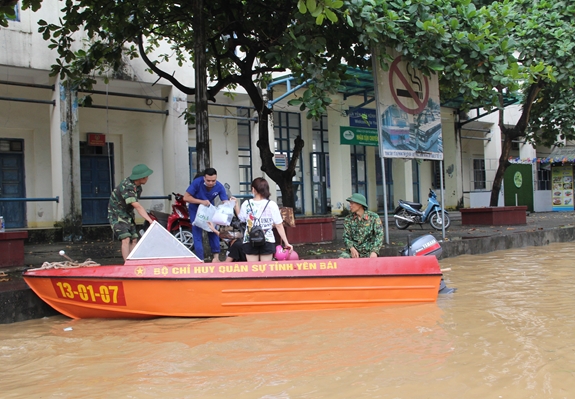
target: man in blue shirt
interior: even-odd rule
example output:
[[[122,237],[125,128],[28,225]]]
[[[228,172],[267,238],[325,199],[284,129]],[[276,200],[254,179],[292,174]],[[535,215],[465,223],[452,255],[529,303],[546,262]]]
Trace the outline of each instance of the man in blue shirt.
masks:
[[[207,206],[214,204],[214,200],[218,195],[221,201],[227,201],[228,199],[225,188],[221,183],[217,181],[217,171],[213,168],[208,168],[204,171],[204,175],[194,179],[184,195],[184,201],[188,202],[189,213],[192,224],[195,219],[200,204]],[[194,251],[199,259],[204,260],[204,254],[202,238],[203,229],[196,226],[192,226],[192,231],[194,242]],[[211,249],[214,256],[213,261],[219,261],[220,241],[218,235],[212,232],[207,232]]]

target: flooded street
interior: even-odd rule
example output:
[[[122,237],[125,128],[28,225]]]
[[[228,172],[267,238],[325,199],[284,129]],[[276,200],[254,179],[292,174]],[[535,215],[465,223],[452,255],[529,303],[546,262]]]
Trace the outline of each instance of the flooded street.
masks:
[[[107,320],[73,320],[60,316],[0,326],[0,374],[2,378],[1,398],[283,398],[388,398],[397,399],[440,398],[571,398],[575,396],[575,285],[575,243],[565,243],[444,259],[441,268],[452,268],[446,275],[447,286],[459,288],[455,294],[440,296],[436,304],[203,319],[183,319],[165,318],[143,321]]]

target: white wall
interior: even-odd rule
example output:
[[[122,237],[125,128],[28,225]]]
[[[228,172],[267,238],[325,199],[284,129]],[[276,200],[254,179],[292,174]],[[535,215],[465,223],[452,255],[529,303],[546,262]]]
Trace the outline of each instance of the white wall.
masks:
[[[485,191],[470,192],[470,203],[469,207],[471,208],[486,207],[490,207],[490,202],[491,192]],[[504,206],[504,200],[503,191],[501,191],[499,197],[498,202],[498,206]]]
[[[534,192],[534,212],[551,212],[553,207],[552,206],[552,190],[538,190]]]

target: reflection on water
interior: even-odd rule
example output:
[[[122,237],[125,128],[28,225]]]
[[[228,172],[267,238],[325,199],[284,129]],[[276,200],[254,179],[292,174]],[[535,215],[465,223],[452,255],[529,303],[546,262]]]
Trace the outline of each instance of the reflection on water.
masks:
[[[3,398],[35,397],[84,398],[120,397],[133,398],[522,398],[572,398],[575,394],[575,335],[573,331],[575,323],[572,244],[554,244],[550,246],[504,251],[478,256],[464,256],[441,261],[442,268],[451,268],[446,277],[447,285],[459,288],[455,294],[440,297],[437,304],[329,311],[276,314],[210,319],[159,319],[143,321],[93,320],[73,321],[62,316],[0,326],[0,370]]]

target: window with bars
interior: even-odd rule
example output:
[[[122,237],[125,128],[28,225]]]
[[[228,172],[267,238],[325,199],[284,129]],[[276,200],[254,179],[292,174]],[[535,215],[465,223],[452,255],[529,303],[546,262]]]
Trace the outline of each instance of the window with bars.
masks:
[[[445,187],[445,178],[444,171],[441,170],[441,162],[439,161],[431,161],[433,166],[432,167],[432,184],[434,189],[440,189],[441,185],[441,178],[443,178],[443,184]],[[439,174],[442,173],[442,175]]]
[[[238,152],[239,174],[239,190],[241,195],[247,195],[251,193],[252,171],[252,159],[251,136],[251,127],[249,119],[241,119],[237,121],[238,137]],[[251,116],[251,110],[247,108],[238,108],[237,113],[238,116],[248,118]]]
[[[384,160],[385,164],[385,179],[387,202],[387,210],[392,211],[395,207],[394,201],[393,184],[392,161],[391,157]],[[381,159],[379,155],[379,147],[375,153],[376,176],[377,192],[377,197],[378,211],[383,212],[384,208],[383,187],[383,177]]]
[[[352,192],[362,194],[367,197],[367,185],[366,150],[365,146],[352,145],[350,148],[351,164],[351,168]]]
[[[547,168],[538,163],[537,166],[537,189],[540,190],[550,190],[552,189],[551,180],[551,172],[550,168]]]
[[[292,150],[294,147],[294,142],[296,137],[301,135],[301,120],[300,113],[274,111],[274,140],[276,159],[282,160],[282,163],[289,164],[292,156]],[[304,197],[303,174],[303,160],[300,153],[300,157],[295,170],[295,175],[292,181],[294,185],[295,199],[295,205],[294,214],[300,214],[305,213],[303,198]],[[281,194],[278,190],[278,205],[282,206]]]
[[[486,180],[485,159],[473,159],[473,186],[475,190],[486,190]]]
[[[312,214],[326,214],[331,212],[329,161],[329,147],[328,134],[327,117],[325,114],[321,119],[312,121],[312,151],[310,154],[310,167],[312,178]]]

